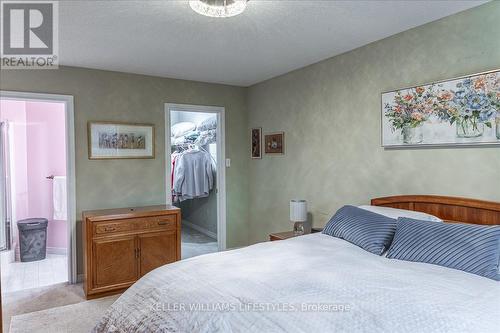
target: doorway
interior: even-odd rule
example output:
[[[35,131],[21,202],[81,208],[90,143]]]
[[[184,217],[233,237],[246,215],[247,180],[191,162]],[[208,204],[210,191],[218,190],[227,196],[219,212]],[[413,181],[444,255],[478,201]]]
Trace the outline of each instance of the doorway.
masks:
[[[181,251],[183,259],[199,255],[220,251],[226,249],[225,196],[225,162],[224,107],[172,104],[166,103],[165,107],[166,141],[166,188],[167,204],[171,204],[180,208],[182,216],[182,234]]]
[[[75,191],[73,107],[73,96],[17,92],[0,91],[0,190],[2,199],[0,203],[0,249],[1,291],[4,296],[28,289],[38,288],[65,282],[74,283],[76,279]]]

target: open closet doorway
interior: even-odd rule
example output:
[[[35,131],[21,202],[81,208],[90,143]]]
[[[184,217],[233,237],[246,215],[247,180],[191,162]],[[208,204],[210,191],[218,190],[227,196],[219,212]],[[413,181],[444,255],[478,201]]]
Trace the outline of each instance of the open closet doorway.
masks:
[[[166,103],[165,107],[166,139],[166,187],[167,203],[181,208],[182,222],[181,253],[183,259],[195,256],[224,250],[226,246],[225,201],[225,166],[224,107],[172,104]]]
[[[39,288],[66,282],[76,283],[76,264],[75,189],[73,96],[6,91],[0,91],[0,249],[1,291],[4,299],[14,299],[16,295],[30,289]]]

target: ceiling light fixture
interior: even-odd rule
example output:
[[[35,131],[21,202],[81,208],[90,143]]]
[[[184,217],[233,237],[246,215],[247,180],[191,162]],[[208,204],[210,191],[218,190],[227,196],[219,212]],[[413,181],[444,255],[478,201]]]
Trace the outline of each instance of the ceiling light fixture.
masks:
[[[222,18],[230,17],[238,15],[242,13],[245,9],[247,5],[247,0],[189,0],[189,4],[192,9],[196,12],[202,15],[211,17]]]

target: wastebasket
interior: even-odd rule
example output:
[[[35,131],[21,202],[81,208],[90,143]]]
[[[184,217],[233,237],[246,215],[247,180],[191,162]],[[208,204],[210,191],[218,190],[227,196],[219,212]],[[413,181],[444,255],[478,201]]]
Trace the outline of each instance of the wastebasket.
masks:
[[[31,218],[18,221],[17,224],[19,232],[20,248],[20,254],[21,262],[29,262],[46,259],[46,250],[47,228],[48,220],[44,218]]]

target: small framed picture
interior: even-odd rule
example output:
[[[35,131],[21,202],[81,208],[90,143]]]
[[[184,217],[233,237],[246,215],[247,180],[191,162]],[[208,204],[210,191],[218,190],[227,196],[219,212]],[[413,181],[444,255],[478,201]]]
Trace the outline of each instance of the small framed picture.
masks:
[[[265,135],[265,153],[268,154],[284,154],[284,149],[285,145],[284,138],[284,132],[278,132],[274,133],[270,133]]]
[[[155,158],[154,125],[148,124],[122,123],[114,122],[88,122],[88,149],[89,159],[142,159]]]
[[[254,159],[261,159],[262,157],[262,128],[252,128],[251,131],[251,158]]]

